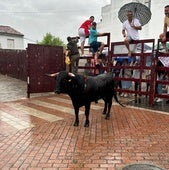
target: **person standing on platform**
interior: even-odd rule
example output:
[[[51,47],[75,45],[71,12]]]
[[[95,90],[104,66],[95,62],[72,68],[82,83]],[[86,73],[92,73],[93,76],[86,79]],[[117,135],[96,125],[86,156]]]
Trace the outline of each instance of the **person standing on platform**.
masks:
[[[78,72],[78,68],[80,56],[78,47],[77,45],[78,41],[78,37],[74,39],[70,37],[67,37],[68,45],[67,43],[67,48],[68,52],[69,52],[71,69],[72,69],[71,72],[76,74]]]

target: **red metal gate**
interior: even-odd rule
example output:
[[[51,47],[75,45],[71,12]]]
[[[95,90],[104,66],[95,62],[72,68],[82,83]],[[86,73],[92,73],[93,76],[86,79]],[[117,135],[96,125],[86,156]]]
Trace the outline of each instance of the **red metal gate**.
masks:
[[[161,53],[161,48],[163,48],[161,42],[161,41],[159,38],[158,41],[156,55],[155,61],[156,65],[154,77],[155,77],[155,84],[156,86],[155,97],[160,98],[165,98],[169,99],[169,94],[167,92],[163,92],[163,86],[169,88],[169,51],[165,52],[166,53],[162,52]],[[161,89],[161,93],[158,92],[158,88],[159,84],[161,87],[160,87]],[[168,40],[167,38],[166,43],[169,43],[169,39]],[[161,74],[160,78],[158,73],[159,73]],[[160,62],[162,64],[157,64]]]
[[[87,56],[80,57],[80,60],[85,60],[87,61],[85,62],[90,61],[90,65],[86,66],[83,62],[83,65],[79,65],[78,70],[83,70],[83,69],[87,71],[89,70],[90,73],[91,71],[91,75],[97,75],[98,73],[98,69],[95,64],[94,57],[92,52],[90,52],[90,46],[88,45],[83,47],[88,51],[86,55]],[[106,33],[103,35],[101,35],[97,36],[101,39],[97,41],[104,42],[105,45],[104,46],[107,51],[106,50],[107,54],[107,55],[104,62],[106,63],[105,66],[102,67],[102,69],[108,71],[109,67],[109,61],[110,63],[109,59],[110,43],[110,33]],[[88,36],[87,38],[89,38]]]
[[[139,84],[139,88],[137,91],[133,89],[123,89],[117,88],[116,91],[121,92],[130,93],[136,95],[145,95],[149,97],[149,105],[153,106],[155,95],[155,67],[154,48],[154,44],[155,40],[153,39],[144,39],[146,40],[142,40],[132,41],[134,42],[130,43],[130,46],[133,45],[133,48],[132,59],[135,59],[137,57],[139,57],[139,65],[135,66],[136,65],[118,66],[114,65],[113,64],[112,69],[130,69],[131,71],[136,70],[138,70],[140,75],[139,76],[138,78],[130,77],[127,78],[123,77],[116,77],[117,80],[122,81],[120,80],[135,82],[133,83],[137,82]],[[116,57],[126,57],[127,55],[126,47],[124,46],[124,42],[112,42],[111,45],[111,56],[113,61]],[[144,50],[144,49],[147,43],[148,44],[152,47],[148,52]],[[149,86],[149,90],[146,88],[143,89],[142,86],[143,84],[147,84]],[[150,60],[150,61],[149,65],[145,64],[149,56]],[[138,47],[139,44],[140,48],[139,52],[135,49]],[[146,76],[142,74],[146,72]]]
[[[62,70],[65,70],[64,56],[63,53],[63,47],[59,46],[48,46],[33,44],[28,44],[27,53],[28,64],[27,71],[27,96],[30,97],[30,93],[34,93],[49,92],[54,91],[55,84],[55,80],[45,75],[47,73],[51,73],[58,72]]]

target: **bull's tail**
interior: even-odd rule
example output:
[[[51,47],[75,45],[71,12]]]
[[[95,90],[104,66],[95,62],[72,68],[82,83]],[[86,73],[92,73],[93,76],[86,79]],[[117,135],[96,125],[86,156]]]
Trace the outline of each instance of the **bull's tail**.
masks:
[[[126,107],[124,105],[120,103],[117,97],[117,93],[118,92],[114,91],[114,95],[113,95],[116,102],[122,106],[122,107]]]

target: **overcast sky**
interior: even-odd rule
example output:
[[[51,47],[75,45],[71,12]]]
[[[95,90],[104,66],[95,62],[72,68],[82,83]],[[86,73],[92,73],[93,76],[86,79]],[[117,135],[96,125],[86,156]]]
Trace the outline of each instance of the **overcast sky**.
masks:
[[[46,33],[50,32],[51,34],[60,38],[66,43],[66,36],[76,36],[77,34],[78,28],[83,21],[87,19],[92,15],[96,16],[95,17],[95,21],[98,22],[101,18],[101,7],[106,6],[104,5],[110,4],[110,0],[52,0],[0,0],[0,25],[10,26],[23,34],[25,39],[25,43],[36,43],[36,41],[41,41]]]

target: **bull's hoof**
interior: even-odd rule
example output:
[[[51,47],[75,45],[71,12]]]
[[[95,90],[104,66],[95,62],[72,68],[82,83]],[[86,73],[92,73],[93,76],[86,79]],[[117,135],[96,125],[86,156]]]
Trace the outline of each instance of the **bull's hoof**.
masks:
[[[89,122],[87,120],[84,125],[84,127],[89,127]]]
[[[89,123],[85,123],[84,126],[85,127],[89,127]]]
[[[59,94],[60,94],[60,92],[56,90],[55,89],[54,93]]]
[[[110,116],[106,116],[105,119],[108,120],[110,119]]]
[[[105,115],[107,113],[103,111],[102,114]]]
[[[75,122],[74,125],[75,127],[79,126],[79,122]]]

